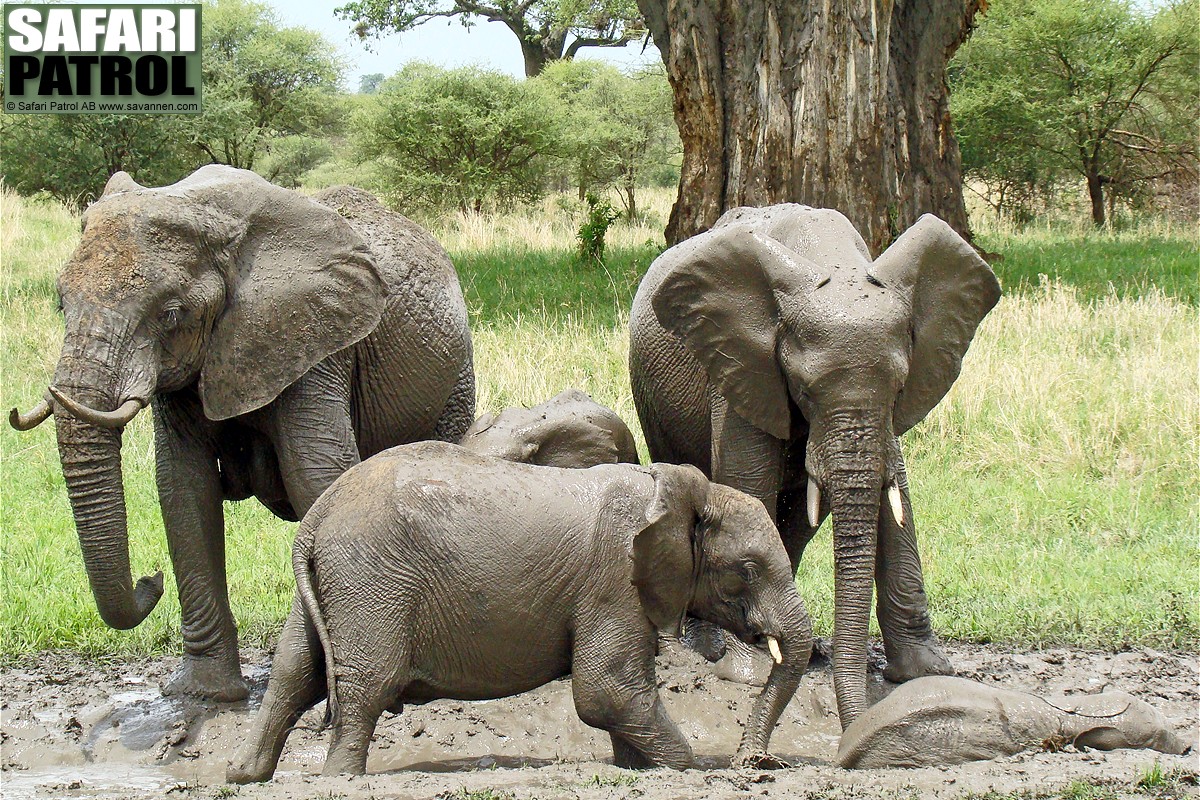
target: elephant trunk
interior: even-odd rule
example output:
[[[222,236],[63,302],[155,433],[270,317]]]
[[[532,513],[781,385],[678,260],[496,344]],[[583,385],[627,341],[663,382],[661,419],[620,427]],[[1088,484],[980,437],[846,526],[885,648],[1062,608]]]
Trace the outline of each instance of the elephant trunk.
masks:
[[[821,485],[827,494],[833,518],[835,586],[835,608],[833,646],[833,674],[840,718],[843,730],[867,708],[866,685],[868,636],[876,553],[878,523],[885,465],[883,426],[851,419],[832,426],[814,450],[819,456]]]
[[[739,750],[739,755],[765,754],[777,721],[797,690],[808,663],[812,646],[812,627],[802,601],[793,589],[776,606],[776,622],[767,626],[779,632],[779,650],[781,657],[773,666],[767,682],[757,698],[746,725]]]
[[[162,593],[162,573],[132,581],[128,541],[127,514],[122,479],[122,428],[101,426],[77,417],[68,407],[56,401],[54,410],[60,459],[89,581],[101,618],[112,628],[129,629],[138,625],[154,608]],[[63,393],[89,409],[112,409],[134,389],[138,397],[149,396],[149,387],[132,387],[120,376],[123,371],[108,364],[121,361],[103,356],[128,355],[133,347],[112,333],[88,326],[84,335],[68,335],[55,375],[55,384]]]

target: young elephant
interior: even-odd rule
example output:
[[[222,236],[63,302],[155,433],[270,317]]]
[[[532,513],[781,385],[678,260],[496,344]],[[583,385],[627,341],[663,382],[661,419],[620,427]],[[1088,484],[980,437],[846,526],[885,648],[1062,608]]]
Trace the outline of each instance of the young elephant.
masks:
[[[843,733],[837,760],[839,767],[858,768],[943,766],[1012,755],[1022,751],[1067,744],[1098,749],[1148,748],[1171,754],[1185,754],[1191,748],[1178,738],[1162,715],[1145,702],[1119,691],[1075,697],[1056,703],[1026,693],[987,686],[963,678],[935,676],[916,679],[900,687],[855,720]]]
[[[567,468],[585,468],[604,463],[639,463],[633,435],[619,415],[594,401],[589,395],[577,389],[568,389],[549,400],[531,408],[508,408],[497,414],[487,413],[474,422],[461,440],[461,445],[477,453],[516,462]]]
[[[324,773],[364,773],[369,742],[381,711],[442,698],[473,700],[515,695],[571,673],[576,708],[583,722],[610,732],[616,765],[687,767],[693,762],[690,746],[665,712],[655,684],[656,629],[676,630],[685,612],[718,624],[749,644],[768,647],[776,660],[767,684],[754,705],[737,756],[738,761],[771,765],[766,749],[772,729],[800,682],[811,646],[811,626],[793,582],[785,550],[761,502],[709,481],[689,466],[600,465],[583,471],[529,466],[481,456],[445,443],[428,442],[393,448],[347,471],[314,505],[300,527],[293,554],[298,596],[282,633],[254,734],[227,774],[231,783],[265,780],[272,776],[288,732],[303,712],[326,696],[333,731]]]

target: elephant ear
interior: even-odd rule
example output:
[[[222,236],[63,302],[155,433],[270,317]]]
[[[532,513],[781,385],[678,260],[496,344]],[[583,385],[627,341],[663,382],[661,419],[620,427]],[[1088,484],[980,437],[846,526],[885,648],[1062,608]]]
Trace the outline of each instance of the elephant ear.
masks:
[[[711,384],[737,414],[776,438],[786,439],[791,431],[787,383],[775,355],[781,323],[776,294],[808,293],[829,280],[815,264],[771,238],[756,233],[750,224],[727,223],[675,246],[661,257],[668,260],[667,274],[649,299],[660,324],[680,339],[705,370]]]
[[[574,413],[558,419],[552,419],[542,423],[545,428],[538,432],[538,422],[531,426],[529,437],[540,441],[533,463],[584,468],[600,464],[613,464],[619,461],[618,444],[612,431],[592,421],[585,415]]]
[[[689,465],[655,464],[650,469],[654,482],[654,495],[645,510],[644,526],[634,537],[632,545],[632,581],[638,592],[645,615],[657,629],[677,636],[695,588],[700,550],[698,524],[707,502],[709,482],[699,470]]]
[[[965,240],[945,222],[934,215],[926,214],[894,242],[870,267],[870,275],[880,283],[911,298],[913,347],[908,378],[897,398],[894,410],[895,433],[900,435],[922,420],[945,395],[960,373],[961,363],[979,324],[1001,297],[1000,286],[992,270]]]
[[[229,300],[212,333],[200,381],[200,392],[206,416],[214,420],[227,419],[263,407],[324,358],[361,340],[377,326],[385,304],[388,289],[365,242],[338,213],[293,191],[245,178],[235,189],[252,207],[244,237],[235,251],[235,263],[227,275]],[[201,184],[204,191],[222,190],[209,183]]]

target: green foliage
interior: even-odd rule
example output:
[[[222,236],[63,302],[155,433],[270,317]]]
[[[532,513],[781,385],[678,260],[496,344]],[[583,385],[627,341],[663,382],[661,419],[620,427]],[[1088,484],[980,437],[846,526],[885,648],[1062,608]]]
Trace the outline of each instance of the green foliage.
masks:
[[[491,3],[474,0],[352,0],[335,11],[339,16],[356,23],[355,31],[362,38],[411,30],[433,19],[457,19],[467,28],[480,19],[503,22],[518,38],[525,60],[527,77],[537,76],[547,64],[562,59],[571,60],[582,47],[622,45],[644,33],[644,26],[635,0],[528,0],[518,3],[502,0]]]
[[[97,197],[111,174],[124,169],[143,185],[159,185],[173,182],[204,161],[180,142],[187,137],[186,122],[183,117],[154,115],[3,115],[0,119],[0,174],[8,186],[25,195],[44,192],[75,208],[81,208]]]
[[[996,211],[1025,214],[1058,182],[1073,174],[1086,182],[1092,202],[1092,221],[1102,225],[1117,198],[1130,201],[1145,193],[1150,182],[1168,176],[1196,176],[1195,120],[1200,112],[1200,51],[1195,33],[1200,17],[1198,0],[1189,0],[1149,10],[1125,0],[996,0],[950,65],[951,103],[967,178],[984,182]]]
[[[356,113],[352,136],[360,160],[375,160],[383,195],[401,209],[453,207],[477,211],[536,199],[543,193],[548,160],[562,153],[561,119],[549,97],[536,83],[519,81],[501,72],[472,67],[448,70],[420,63],[407,65],[400,73],[384,82],[379,91]]]
[[[295,185],[301,174],[329,156],[331,148],[318,137],[331,133],[343,101],[335,94],[342,69],[333,46],[312,30],[282,27],[268,6],[248,0],[210,0],[203,13],[204,112],[200,115],[4,115],[0,149],[0,174],[8,185],[25,195],[41,191],[78,208],[97,197],[111,173],[124,169],[143,185],[168,185],[205,163],[215,162],[256,169],[286,185]]]
[[[568,155],[564,160],[568,177],[582,194],[619,185],[627,216],[637,216],[636,188],[665,178],[673,184],[679,179],[673,163],[682,149],[673,116],[672,90],[660,65],[627,75],[612,66],[595,61],[571,61],[549,65],[537,80],[545,85],[563,107],[563,115],[569,121],[564,132]]]
[[[270,150],[273,138],[310,134],[330,128],[339,118],[340,106],[336,95],[343,68],[334,46],[313,30],[297,27],[282,27],[270,6],[250,0],[210,0],[204,11],[204,112],[191,127],[191,140],[211,161],[253,170],[259,159]]]
[[[589,192],[586,196],[588,208],[586,219],[577,233],[580,260],[588,264],[602,264],[604,260],[605,236],[610,225],[618,218],[619,214],[607,200]]]
[[[364,94],[375,94],[386,77],[383,73],[373,73],[369,74],[365,74],[360,78],[359,93]]]
[[[299,186],[302,176],[332,157],[334,151],[329,141],[325,139],[302,135],[294,135],[271,139],[259,161],[258,172],[268,180],[284,187],[293,188]]]

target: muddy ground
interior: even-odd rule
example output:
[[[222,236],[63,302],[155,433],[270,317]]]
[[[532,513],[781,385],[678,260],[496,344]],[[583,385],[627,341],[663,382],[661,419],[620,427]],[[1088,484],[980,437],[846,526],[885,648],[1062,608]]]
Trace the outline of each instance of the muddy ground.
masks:
[[[1177,776],[1174,792],[1194,793],[1196,755],[1169,756],[1147,751],[1033,753],[944,769],[846,771],[829,766],[840,736],[828,664],[814,665],[774,733],[772,751],[797,766],[776,772],[728,770],[755,690],[714,678],[710,667],[693,654],[675,650],[659,658],[659,681],[669,711],[691,741],[702,768],[681,773],[663,770],[635,773],[613,768],[607,736],[588,728],[575,717],[567,679],[514,698],[481,702],[441,701],[382,718],[372,748],[367,777],[320,778],[327,736],[304,728],[292,732],[274,782],[245,788],[223,785],[225,762],[240,743],[265,686],[270,656],[261,650],[244,652],[244,670],[254,681],[250,703],[208,706],[163,699],[158,688],[178,662],[174,659],[99,665],[73,655],[42,654],[0,674],[0,794],[5,800],[25,798],[309,798],[359,800],[391,798],[489,797],[672,800],[679,798],[864,798],[959,797],[996,791],[1058,792],[1075,780],[1104,786],[1108,795],[1145,797],[1133,785],[1156,761]],[[1174,722],[1179,732],[1199,744],[1200,661],[1195,655],[1142,650],[1112,654],[1063,649],[1017,653],[995,648],[959,645],[948,648],[961,675],[987,683],[1036,692],[1051,697],[1119,688],[1149,701]],[[300,725],[316,728],[322,718],[323,705],[308,713]],[[872,690],[879,696],[890,687],[875,673]]]

